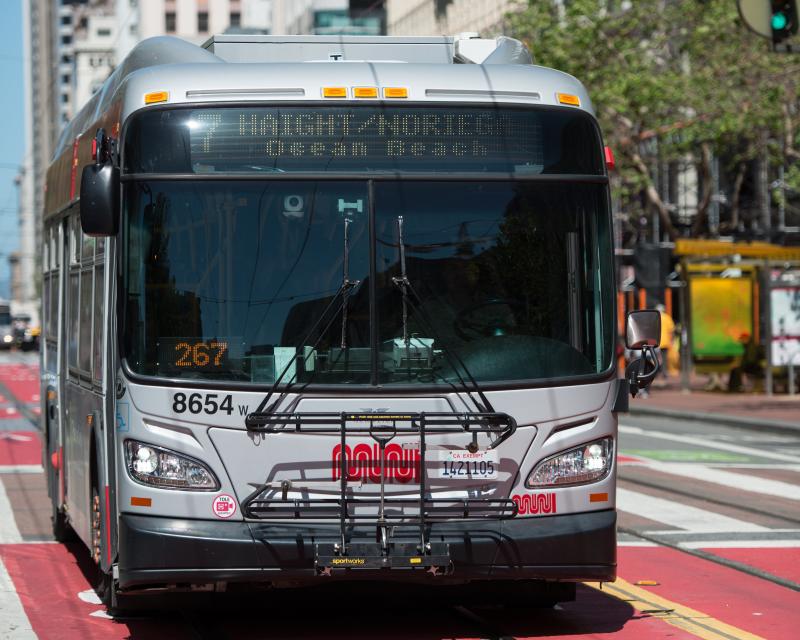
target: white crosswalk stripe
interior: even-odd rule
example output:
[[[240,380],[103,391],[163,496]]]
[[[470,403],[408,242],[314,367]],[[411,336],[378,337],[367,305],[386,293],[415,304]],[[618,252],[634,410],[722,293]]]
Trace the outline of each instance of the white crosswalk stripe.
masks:
[[[619,487],[617,491],[617,506],[619,510],[641,517],[694,533],[768,532],[768,528],[681,503]]]
[[[22,542],[22,537],[17,527],[13,510],[1,479],[0,482],[0,544],[17,544]]]
[[[757,493],[783,498],[800,501],[800,488],[789,483],[742,474],[692,463],[665,463],[655,462],[647,466],[651,469],[684,478],[691,478],[696,480]]]
[[[13,583],[0,557],[0,638],[6,639],[23,640],[37,639],[26,613]]]

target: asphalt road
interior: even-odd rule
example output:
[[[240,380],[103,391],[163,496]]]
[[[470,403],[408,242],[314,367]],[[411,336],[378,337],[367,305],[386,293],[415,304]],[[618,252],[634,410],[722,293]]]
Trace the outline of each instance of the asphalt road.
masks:
[[[614,585],[580,585],[576,602],[562,604],[552,610],[491,608],[420,601],[413,591],[390,601],[378,593],[367,600],[330,594],[310,599],[300,591],[196,600],[193,608],[177,602],[165,602],[161,612],[116,621],[108,617],[92,588],[95,578],[86,549],[79,544],[57,545],[50,538],[49,512],[37,432],[30,420],[38,409],[38,373],[35,354],[2,352],[0,358],[0,640],[4,638],[260,638],[609,638],[796,638],[800,618],[800,436],[655,418],[623,417],[619,445],[619,579]]]

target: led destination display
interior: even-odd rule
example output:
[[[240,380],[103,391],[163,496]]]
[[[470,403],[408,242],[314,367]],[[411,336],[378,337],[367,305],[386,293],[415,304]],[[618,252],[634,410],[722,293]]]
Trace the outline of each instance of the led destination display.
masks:
[[[137,173],[179,173],[276,172],[407,171],[602,174],[597,129],[588,114],[574,109],[538,110],[529,108],[430,106],[316,106],[226,107],[222,108],[153,110],[137,116],[130,125],[126,145],[126,171]]]
[[[493,110],[456,112],[431,109],[388,112],[358,109],[343,110],[295,109],[244,111],[227,109],[195,113],[190,125],[192,161],[196,164],[214,166],[221,158],[260,163],[302,158],[367,159],[390,161],[394,158],[437,159],[451,163],[483,161],[494,162],[500,161],[542,167],[541,123],[522,112],[500,112]]]

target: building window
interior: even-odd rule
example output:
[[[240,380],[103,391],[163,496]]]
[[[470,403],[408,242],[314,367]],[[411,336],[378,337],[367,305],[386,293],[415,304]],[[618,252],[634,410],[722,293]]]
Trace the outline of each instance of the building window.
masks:
[[[174,33],[176,30],[176,14],[173,12],[169,12],[165,14],[165,31],[168,33]]]
[[[71,62],[70,60],[70,56],[66,55],[62,55],[61,58],[61,63],[69,64]]]
[[[61,42],[63,45],[67,45],[71,43],[72,39],[71,35],[62,35],[61,38]]]
[[[97,30],[97,36],[100,37],[109,37],[111,34],[111,30],[107,28],[101,28]]]
[[[198,32],[208,32],[208,12],[198,12]]]
[[[230,15],[230,27],[241,27],[241,13],[237,12],[232,12]]]
[[[62,83],[64,83],[65,84],[70,82],[70,75],[62,75],[61,79]]]
[[[69,102],[69,95],[67,94],[62,94],[61,99],[62,103],[66,103],[65,104]]]
[[[71,15],[62,15],[60,21],[62,25],[67,25],[71,24]]]

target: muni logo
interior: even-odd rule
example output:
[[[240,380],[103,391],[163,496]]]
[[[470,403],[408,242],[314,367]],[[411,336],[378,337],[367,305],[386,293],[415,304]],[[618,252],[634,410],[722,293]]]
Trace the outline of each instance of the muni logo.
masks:
[[[345,444],[344,452],[346,463],[348,481],[356,481],[381,483],[382,466],[380,449],[378,444],[371,445],[362,443],[352,448]],[[419,481],[420,473],[420,454],[419,449],[403,448],[395,443],[390,443],[385,448],[385,481],[404,483]],[[342,460],[341,444],[334,446],[332,453],[332,480],[339,480]]]
[[[518,515],[535,514],[545,514],[556,513],[557,510],[555,493],[532,493],[534,494],[513,495],[512,500],[518,505]]]

